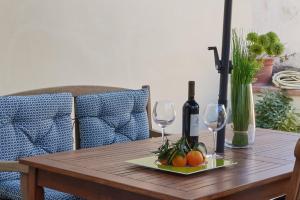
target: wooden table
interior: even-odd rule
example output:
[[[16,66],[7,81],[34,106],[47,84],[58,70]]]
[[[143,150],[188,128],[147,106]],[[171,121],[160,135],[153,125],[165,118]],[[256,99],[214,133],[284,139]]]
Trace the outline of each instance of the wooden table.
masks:
[[[146,140],[123,144],[118,144],[102,147],[54,154],[23,159],[19,162],[30,166],[30,173],[26,178],[29,185],[27,200],[43,199],[43,191],[42,187],[47,187],[70,193],[90,199],[128,199],[132,200],[155,199],[226,199],[230,200],[265,199],[280,195],[286,192],[289,187],[289,181],[294,163],[294,157],[293,152],[298,136],[267,130],[257,129],[255,145],[251,149],[238,150],[226,149],[225,157],[233,159],[239,163],[237,165],[187,176],[167,173],[136,166],[125,162],[126,160],[138,158],[150,155],[150,152],[156,149],[160,143],[160,138]],[[211,141],[211,135],[205,134],[199,139],[205,142]]]

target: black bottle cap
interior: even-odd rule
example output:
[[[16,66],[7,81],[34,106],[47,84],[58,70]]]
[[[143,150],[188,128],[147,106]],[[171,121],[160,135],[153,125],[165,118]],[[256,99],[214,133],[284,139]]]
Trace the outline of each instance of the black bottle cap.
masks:
[[[195,95],[195,81],[189,81],[188,84],[188,97],[189,97],[193,98]]]

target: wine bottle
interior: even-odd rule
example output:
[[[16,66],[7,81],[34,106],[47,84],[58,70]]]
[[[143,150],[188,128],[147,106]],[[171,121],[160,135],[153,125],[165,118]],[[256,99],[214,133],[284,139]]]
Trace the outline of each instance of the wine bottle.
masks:
[[[199,124],[199,107],[198,103],[194,100],[195,94],[195,81],[189,81],[188,84],[188,100],[184,103],[183,108],[182,127],[182,136],[187,138],[189,144],[192,148],[197,142],[198,144]]]

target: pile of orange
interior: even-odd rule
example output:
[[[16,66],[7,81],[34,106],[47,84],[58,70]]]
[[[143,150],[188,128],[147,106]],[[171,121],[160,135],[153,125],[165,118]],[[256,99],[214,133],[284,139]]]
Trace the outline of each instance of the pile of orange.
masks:
[[[205,161],[205,158],[201,152],[196,150],[192,150],[188,152],[187,155],[181,156],[183,155],[177,155],[173,158],[172,163],[173,166],[178,167],[186,167],[184,166],[188,165],[192,167],[195,167],[200,165],[201,164]]]
[[[155,152],[158,156],[158,161],[163,165],[171,165],[177,167],[183,167],[188,166],[195,167],[200,165],[204,163],[205,161],[205,156],[206,148],[204,144],[200,143],[196,145],[192,148],[190,146],[185,138],[181,138],[181,139],[171,145],[170,145],[168,140]]]

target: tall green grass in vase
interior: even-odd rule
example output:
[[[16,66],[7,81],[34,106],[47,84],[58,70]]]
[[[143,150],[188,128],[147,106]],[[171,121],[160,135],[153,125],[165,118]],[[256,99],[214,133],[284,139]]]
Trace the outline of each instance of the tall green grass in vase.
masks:
[[[251,85],[253,78],[258,70],[260,65],[249,53],[247,48],[248,44],[242,35],[238,35],[234,29],[232,39],[233,43],[232,52],[232,56],[233,68],[231,78],[231,97],[232,113],[233,129],[234,133],[232,141],[232,145],[238,147],[243,147],[248,145],[248,127],[250,122],[251,106],[251,100],[252,96],[251,91]]]

